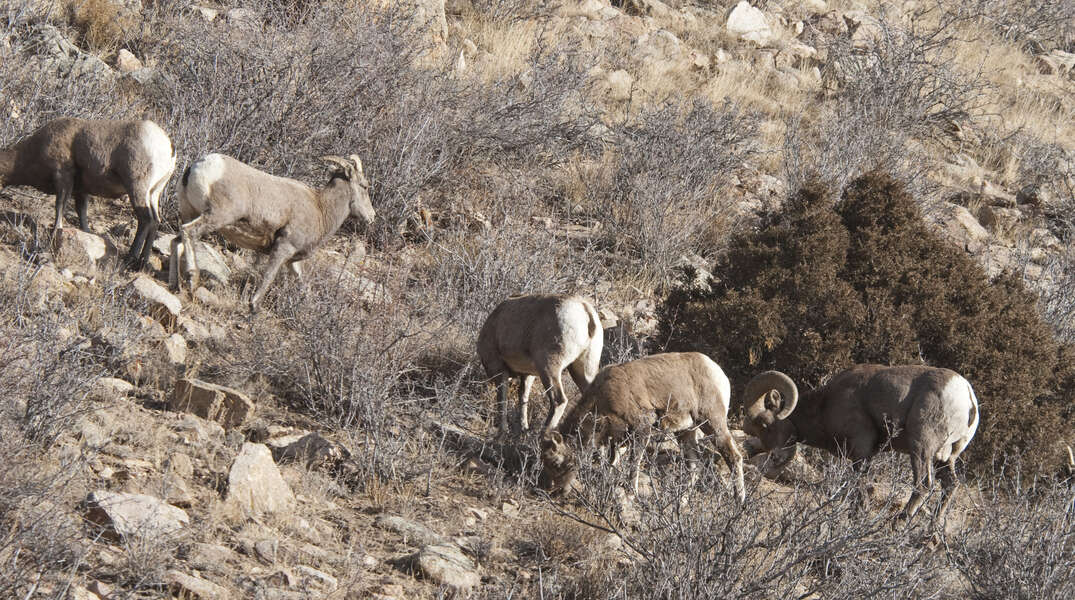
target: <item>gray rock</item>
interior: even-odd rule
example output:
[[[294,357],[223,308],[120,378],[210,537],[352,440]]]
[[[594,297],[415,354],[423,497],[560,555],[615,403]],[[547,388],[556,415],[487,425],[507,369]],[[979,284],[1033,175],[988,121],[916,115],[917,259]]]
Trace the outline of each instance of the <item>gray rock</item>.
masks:
[[[172,597],[194,600],[225,600],[231,597],[226,589],[218,585],[203,579],[174,570],[170,570],[165,573],[164,582],[167,584]]]
[[[437,544],[427,546],[418,553],[416,562],[424,575],[439,584],[462,590],[472,588],[480,583],[480,577],[475,564],[456,547],[450,544]]]
[[[441,544],[445,542],[445,538],[424,525],[394,515],[382,514],[376,519],[374,525],[380,528],[404,535],[404,542],[418,547]]]
[[[181,365],[185,364],[187,355],[187,345],[185,339],[177,333],[170,336],[164,340],[163,344],[166,356],[172,365]]]
[[[86,516],[89,521],[104,528],[104,534],[114,540],[123,538],[140,537],[151,539],[166,537],[176,534],[189,524],[189,517],[182,509],[172,506],[157,498],[141,494],[118,493],[105,490],[99,490],[89,494],[85,502],[87,509]]]
[[[760,46],[765,46],[771,42],[774,37],[774,33],[762,11],[752,6],[747,1],[743,0],[732,9],[727,18],[726,27],[728,33],[743,41],[751,41]]]
[[[275,564],[279,546],[279,542],[275,539],[263,539],[254,543],[254,552],[257,557],[270,565]]]
[[[281,512],[290,509],[295,503],[295,498],[287,483],[283,479],[267,447],[261,444],[244,443],[242,448],[229,473],[227,496],[225,502],[245,515],[258,515]]]
[[[199,273],[203,279],[209,280],[217,284],[226,284],[230,279],[232,271],[221,252],[213,246],[202,242],[198,242],[195,256]],[[184,256],[184,247],[181,243],[176,249],[182,276],[188,278],[190,276]],[[169,246],[169,257],[171,251]]]
[[[69,226],[60,230],[54,240],[56,263],[60,268],[68,268],[75,273],[84,274],[91,277],[97,274],[98,262],[106,257],[116,255],[116,249],[102,237]]]
[[[317,569],[304,565],[297,565],[293,570],[300,580],[300,584],[303,588],[324,593],[333,592],[338,586],[338,582],[335,577]]]
[[[132,280],[129,287],[135,297],[148,303],[153,317],[167,326],[174,323],[175,319],[180,313],[182,309],[182,303],[177,297],[155,281],[144,275],[139,275]]]
[[[125,396],[134,390],[134,385],[122,379],[109,377],[104,377],[99,379],[95,383],[95,387],[101,392],[115,398],[121,397]]]
[[[330,467],[349,457],[350,453],[340,445],[316,433],[310,433],[291,443],[281,448],[274,448],[274,458],[280,463],[297,461],[303,463],[308,468],[319,466]]]
[[[177,381],[175,389],[167,407],[172,411],[188,412],[203,418],[214,421],[228,429],[240,426],[253,411],[254,404],[246,395],[235,389],[194,379],[185,378]]]
[[[218,544],[194,543],[186,560],[190,566],[200,571],[219,573],[223,574],[227,573],[230,565],[238,563],[240,559],[237,553],[229,548]]]

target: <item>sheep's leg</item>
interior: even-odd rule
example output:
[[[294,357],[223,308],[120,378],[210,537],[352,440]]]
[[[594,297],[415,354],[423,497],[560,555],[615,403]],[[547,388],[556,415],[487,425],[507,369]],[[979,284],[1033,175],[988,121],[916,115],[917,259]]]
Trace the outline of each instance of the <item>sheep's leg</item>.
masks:
[[[54,184],[56,192],[55,222],[54,227],[54,233],[62,230],[64,223],[63,214],[68,201],[72,195],[74,184],[74,174],[66,171],[55,173],[54,180]]]
[[[639,480],[642,461],[649,445],[652,432],[648,429],[641,440],[636,439],[632,439],[628,441],[631,457],[631,478],[633,495],[637,496],[638,492]]]
[[[544,427],[543,432],[547,432],[556,428],[562,418],[567,407],[567,400],[563,391],[561,375],[560,371],[552,371],[547,368],[539,368],[539,375],[546,390],[546,394],[550,403],[550,410]]]
[[[88,223],[88,213],[89,195],[84,192],[80,191],[75,194],[75,205],[78,216],[80,229],[85,232],[89,232]]]
[[[170,242],[170,249],[168,279],[169,287],[174,291],[179,291],[179,259],[180,245],[182,236],[177,236]],[[182,230],[182,224],[180,224],[180,230]]]
[[[510,379],[508,375],[501,371],[495,375],[494,379],[497,397],[497,411],[499,414],[499,420],[498,437],[502,438],[507,435],[509,428],[507,389],[510,384]]]
[[[939,519],[944,519],[948,511],[950,504],[954,497],[958,482],[955,471],[955,459],[951,458],[947,461],[938,461],[935,465],[935,470],[937,478],[941,485],[941,505],[937,515]]]
[[[687,463],[691,478],[690,485],[692,488],[698,477],[699,450],[696,435],[697,430],[693,428],[675,432],[681,451],[681,454]]]
[[[143,267],[148,256],[147,247],[147,239],[150,237],[151,231],[155,234],[156,226],[151,216],[149,208],[144,206],[136,206],[134,210],[138,223],[136,233],[128,254],[128,263],[132,269],[138,270]]]
[[[733,490],[740,503],[745,502],[744,459],[733,437],[726,431],[720,432],[712,425],[712,421],[706,421],[702,426],[703,431],[712,438],[712,442],[728,467],[732,477],[732,484]]]
[[[933,477],[933,463],[928,458],[912,454],[911,459],[912,472],[914,480],[912,494],[900,516],[900,520],[910,521],[924,502],[932,485]]]
[[[200,272],[197,264],[196,247],[203,235],[215,231],[228,223],[214,218],[215,213],[207,211],[186,223],[180,225],[179,231],[182,242],[185,265],[190,279],[189,284],[192,291],[197,289],[200,282]]]
[[[528,399],[535,377],[532,375],[521,375],[520,380],[518,394],[518,405],[519,415],[517,423],[520,429],[520,433],[530,430],[529,423]]]
[[[285,237],[281,237],[276,241],[266,270],[262,281],[250,302],[251,313],[256,312],[258,305],[269,286],[274,280],[279,270],[283,264],[296,254],[298,249],[288,241]]]
[[[569,373],[576,386],[581,393],[585,393],[586,390],[596,374],[596,369],[589,363],[597,361],[591,361],[588,356],[580,358],[568,366]]]

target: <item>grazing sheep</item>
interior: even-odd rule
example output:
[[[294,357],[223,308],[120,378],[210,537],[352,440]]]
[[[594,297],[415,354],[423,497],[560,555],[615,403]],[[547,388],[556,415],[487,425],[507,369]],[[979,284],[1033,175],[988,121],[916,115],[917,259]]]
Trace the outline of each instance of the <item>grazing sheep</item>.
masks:
[[[136,269],[144,266],[152,247],[160,220],[159,199],[175,167],[176,156],[169,137],[157,124],[148,120],[92,120],[61,117],[46,124],[12,146],[0,151],[0,187],[11,185],[26,185],[56,196],[55,232],[64,226],[63,212],[69,199],[74,196],[80,229],[88,231],[87,213],[90,194],[113,199],[127,194],[139,224],[129,254],[129,261]]]
[[[508,429],[507,388],[510,377],[519,377],[519,417],[516,421],[516,434],[529,428],[527,398],[535,375],[540,377],[550,403],[550,411],[545,424],[545,432],[557,426],[569,403],[562,386],[562,372],[566,368],[579,389],[584,392],[598,371],[603,342],[603,331],[598,313],[591,302],[581,297],[562,295],[529,295],[509,298],[498,305],[487,318],[480,331],[477,342],[478,354],[487,374],[496,383],[500,416],[500,435],[505,435]]]
[[[633,489],[637,493],[639,464],[654,425],[676,434],[684,456],[693,464],[698,459],[696,429],[709,436],[733,474],[733,488],[740,503],[745,500],[743,458],[726,424],[731,395],[729,380],[718,365],[702,353],[687,352],[657,354],[602,369],[558,430],[545,435],[542,444],[543,470],[547,472],[546,480],[565,480],[566,464],[573,464],[572,451],[565,441],[581,430],[584,444],[596,434],[599,445],[607,444],[614,463],[618,462],[620,446],[630,432],[642,433],[643,443],[631,445]]]
[[[794,381],[779,371],[764,372],[752,379],[745,388],[744,400],[747,416],[744,431],[759,438],[766,449],[773,450],[798,442],[847,456],[862,470],[868,460],[888,445],[894,450],[909,455],[914,479],[914,491],[901,516],[908,519],[917,511],[933,484],[935,472],[942,485],[941,516],[946,513],[956,483],[955,460],[965,449],[975,434],[979,420],[978,403],[970,382],[951,370],[922,366],[857,365],[837,374],[825,386],[799,397]]]
[[[374,221],[375,213],[370,202],[368,183],[359,157],[324,156],[320,159],[335,167],[326,186],[318,190],[296,180],[270,175],[223,154],[208,154],[186,169],[179,187],[180,212],[183,222],[180,232],[192,290],[198,286],[198,267],[193,249],[203,235],[219,230],[224,238],[241,247],[265,253],[270,257],[261,283],[250,302],[251,310],[255,312],[262,297],[283,264],[302,260],[331,237],[350,214],[358,217],[368,225]],[[178,285],[177,241],[173,241],[169,280],[172,286]]]

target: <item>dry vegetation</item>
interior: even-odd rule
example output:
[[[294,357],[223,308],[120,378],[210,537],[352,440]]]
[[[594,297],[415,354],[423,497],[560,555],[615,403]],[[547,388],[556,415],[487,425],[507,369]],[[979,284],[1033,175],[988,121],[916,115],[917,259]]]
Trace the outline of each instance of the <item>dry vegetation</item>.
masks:
[[[472,597],[619,598],[788,598],[827,597],[1058,598],[1075,596],[1072,472],[1065,470],[1062,443],[1075,444],[1070,344],[1075,340],[1075,128],[1075,82],[1069,73],[1044,73],[1041,55],[1075,51],[1071,2],[832,2],[819,14],[802,2],[761,2],[781,36],[766,50],[737,39],[722,26],[731,2],[674,0],[668,13],[643,2],[448,1],[447,31],[417,17],[410,3],[321,1],[225,2],[211,21],[185,3],[0,0],[0,147],[58,115],[153,118],[170,133],[182,167],[204,152],[224,152],[270,172],[316,182],[325,177],[314,156],[358,153],[364,162],[378,221],[366,231],[349,223],[307,266],[303,281],[281,275],[256,316],[246,315],[254,257],[211,238],[235,273],[199,300],[183,294],[183,322],[152,318],[113,256],[68,271],[43,240],[53,198],[20,187],[0,194],[0,597],[59,598],[99,582],[130,598],[169,597],[168,570],[198,573],[239,598],[451,597],[451,589],[413,575],[410,544],[372,524],[385,511],[427,524],[461,546],[484,576]],[[593,453],[580,460],[580,490],[560,500],[539,493],[533,439],[514,448],[483,445],[494,419],[493,395],[474,356],[475,334],[491,308],[510,294],[580,292],[620,320],[606,331],[607,355],[614,362],[671,348],[707,351],[739,385],[762,368],[778,368],[811,385],[853,361],[927,362],[960,370],[978,389],[984,421],[968,452],[967,481],[946,524],[924,517],[893,529],[890,519],[910,492],[904,460],[880,460],[860,474],[838,459],[807,452],[804,464],[817,475],[773,481],[748,467],[746,506],[735,505],[720,461],[705,466],[695,486],[675,453],[652,453],[649,492],[625,500],[625,474]],[[229,468],[244,441],[263,442],[294,431],[317,431],[342,443],[351,457],[325,470],[295,462],[280,467],[299,500],[293,512],[262,519],[239,519],[223,506]],[[192,524],[177,538],[110,543],[82,519],[82,500],[96,488],[170,496],[180,472]],[[255,417],[230,432],[164,408],[179,375],[235,386],[256,399]],[[124,201],[92,201],[91,229],[118,248],[134,235]],[[1018,209],[1020,219],[972,240],[944,219],[955,206],[976,217]],[[123,76],[111,70],[121,48],[140,58],[147,70]],[[163,345],[175,331],[187,337],[186,359],[171,363]],[[169,189],[163,202],[164,230],[174,232],[178,212]],[[299,566],[333,574],[338,585],[330,592]],[[58,48],[50,32],[57,31],[87,55]],[[119,394],[103,377],[128,379],[135,389]],[[230,552],[225,559],[205,559],[213,543]],[[164,282],[160,255],[148,274]],[[817,55],[797,57],[795,44],[809,45]],[[620,16],[594,18],[595,3]]]

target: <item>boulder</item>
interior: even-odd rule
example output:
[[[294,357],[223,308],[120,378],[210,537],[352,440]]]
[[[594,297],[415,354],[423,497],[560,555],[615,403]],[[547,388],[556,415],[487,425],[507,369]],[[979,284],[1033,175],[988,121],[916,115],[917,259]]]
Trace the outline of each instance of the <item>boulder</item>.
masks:
[[[977,253],[989,244],[991,235],[970,212],[967,208],[959,205],[947,203],[946,207],[940,211],[939,228],[944,231],[949,239],[968,252]]]
[[[759,46],[767,46],[774,38],[774,33],[767,21],[764,12],[752,6],[747,1],[743,0],[734,7],[728,15],[726,26],[728,33],[741,40],[753,42]]]
[[[117,541],[123,538],[142,537],[152,540],[176,534],[189,524],[189,516],[181,509],[170,505],[158,498],[141,494],[118,493],[106,490],[99,490],[89,494],[85,501],[87,519],[103,528],[105,536]]]
[[[1023,219],[1022,211],[1016,208],[1010,208],[985,205],[979,211],[979,222],[999,240],[1006,243],[1013,243],[1020,228],[1020,224]]]
[[[258,515],[274,513],[289,510],[295,503],[295,497],[274,463],[269,448],[262,444],[244,443],[241,450],[229,472],[226,504],[238,509],[243,515]]]
[[[204,543],[194,543],[191,547],[187,557],[188,564],[195,569],[202,571],[226,573],[229,565],[241,563],[241,559],[235,551],[223,545]]]
[[[1060,50],[1053,50],[1051,53],[1038,55],[1035,58],[1040,73],[1048,75],[1059,75],[1075,73],[1075,53],[1071,53]]]
[[[95,383],[95,387],[101,392],[115,398],[121,397],[125,396],[134,390],[134,385],[122,379],[109,377],[104,377],[99,379]]]
[[[253,411],[254,404],[246,395],[235,389],[194,379],[184,378],[177,381],[175,389],[168,405],[168,409],[179,412],[187,412],[218,423],[228,429],[240,426]]]
[[[376,519],[374,525],[380,528],[404,535],[404,542],[420,547],[445,543],[445,538],[424,525],[397,516],[382,514]]]
[[[334,591],[338,586],[338,582],[335,577],[317,569],[304,565],[299,565],[293,568],[295,574],[299,577],[301,588],[323,593],[328,593]]]
[[[480,583],[480,576],[474,563],[456,547],[451,544],[440,544],[428,545],[417,554],[416,561],[423,574],[438,584],[461,590],[472,588]]]
[[[186,574],[176,570],[170,570],[165,573],[164,581],[168,586],[171,597],[187,600],[224,600],[230,597],[226,589],[218,585],[201,578]]]

